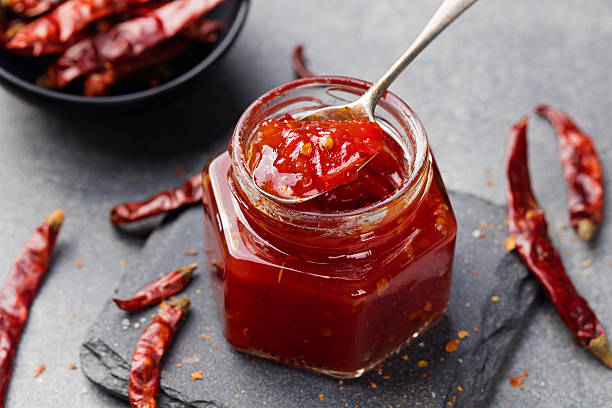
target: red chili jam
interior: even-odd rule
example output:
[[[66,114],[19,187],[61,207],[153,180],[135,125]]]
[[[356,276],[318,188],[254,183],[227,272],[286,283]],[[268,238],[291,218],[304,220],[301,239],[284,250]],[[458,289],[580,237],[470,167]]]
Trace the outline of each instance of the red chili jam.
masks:
[[[306,121],[296,120],[288,114],[279,120],[270,117],[259,124],[248,154],[248,165],[252,172],[256,184],[262,189],[278,197],[296,199],[310,197],[356,180],[358,169],[382,149],[383,131],[377,123],[366,120],[341,121],[337,120]]]
[[[438,320],[447,309],[456,231],[455,218],[420,123],[402,101],[387,93],[378,108],[391,112],[382,139],[382,150],[358,174],[355,180],[314,199],[291,206],[277,203],[263,196],[255,187],[245,153],[261,122],[260,112],[270,113],[279,96],[277,91],[263,97],[248,109],[239,122],[228,151],[213,159],[204,170],[205,228],[206,247],[215,268],[211,275],[224,335],[234,347],[245,352],[344,378],[357,377],[380,362]],[[314,78],[288,84],[285,94],[291,94],[302,85],[322,79]],[[351,84],[365,88],[368,84],[348,79]],[[288,104],[277,104],[287,110]]]

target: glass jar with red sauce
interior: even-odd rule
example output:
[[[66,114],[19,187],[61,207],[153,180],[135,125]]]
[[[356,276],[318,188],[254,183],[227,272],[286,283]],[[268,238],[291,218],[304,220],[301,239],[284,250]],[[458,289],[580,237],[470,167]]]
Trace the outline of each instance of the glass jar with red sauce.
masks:
[[[294,81],[272,90],[255,101],[240,118],[232,137],[228,151],[214,158],[204,169],[205,239],[208,255],[215,267],[211,277],[225,337],[232,346],[244,352],[343,378],[358,377],[415,338],[445,314],[449,297],[456,232],[455,217],[420,120],[406,104],[390,92],[385,93],[376,110],[377,121],[385,132],[385,148],[359,172],[357,180],[304,203],[288,205],[269,200],[256,189],[245,155],[260,122],[269,117],[279,118],[287,114],[297,118],[310,110],[354,100],[371,85],[362,80],[340,77],[316,77]]]

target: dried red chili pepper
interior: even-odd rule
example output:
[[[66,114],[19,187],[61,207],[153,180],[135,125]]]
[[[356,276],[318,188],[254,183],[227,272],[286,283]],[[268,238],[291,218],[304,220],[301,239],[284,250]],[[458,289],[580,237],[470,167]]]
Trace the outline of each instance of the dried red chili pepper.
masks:
[[[526,135],[527,119],[525,117],[514,125],[508,137],[506,152],[506,173],[508,185],[507,196],[507,203],[510,233],[514,236],[518,253],[543,287],[556,307],[561,317],[576,337],[577,342],[612,369],[612,357],[608,340],[603,328],[596,316],[587,303],[578,293],[567,274],[561,260],[560,254],[550,241],[547,230],[547,224],[544,211],[539,205],[532,191],[527,160],[527,142]]]
[[[130,78],[133,74],[156,65],[170,60],[176,57],[182,53],[189,47],[189,43],[185,41],[175,40],[170,40],[169,42],[165,42],[137,57],[119,61],[114,64],[110,64],[104,71],[91,74],[87,76],[84,85],[84,92],[86,96],[98,96],[107,94],[110,89],[118,82]]]
[[[202,178],[199,172],[179,187],[166,190],[156,194],[144,201],[123,203],[112,208],[110,214],[110,220],[114,225],[118,225],[143,219],[178,209],[187,205],[199,202],[202,198]]]
[[[42,223],[32,234],[19,254],[0,292],[0,408],[4,398],[11,372],[12,362],[24,323],[27,318],[30,307],[50,263],[51,254],[64,217],[63,211],[57,210],[46,217]]]
[[[173,302],[167,309],[160,311],[150,325],[144,330],[135,347],[130,368],[129,387],[128,391],[130,403],[133,408],[157,408],[156,398],[159,386],[161,360],[174,336],[180,321],[189,308],[190,302],[189,298],[182,298]]]
[[[303,51],[303,45],[299,43],[294,49],[292,53],[291,60],[293,69],[296,74],[299,78],[304,78],[316,76],[308,69],[304,60]]]
[[[211,43],[216,41],[220,32],[228,29],[227,26],[221,21],[208,18],[202,18],[201,20],[192,22],[180,31],[180,36],[197,42],[206,43]],[[165,0],[161,2],[150,3],[135,7],[128,10],[129,15],[133,17],[140,17],[145,16],[155,10],[169,3],[170,2]]]
[[[178,293],[184,289],[190,281],[193,272],[198,266],[197,262],[190,265],[182,267],[167,274],[151,282],[135,294],[131,299],[123,300],[115,298],[113,300],[120,309],[128,311],[134,311],[160,303],[162,300]]]
[[[7,44],[7,49],[23,54],[35,56],[62,52],[66,49],[66,45],[76,40],[75,35],[92,22],[108,15],[122,11],[132,4],[142,3],[149,0],[68,0],[51,12],[29,24]]]
[[[112,63],[120,59],[136,57],[165,40],[175,36],[184,28],[200,18],[225,0],[175,0],[151,11],[142,17],[119,23],[108,32],[84,39],[68,48],[64,53],[47,71],[37,82],[49,88],[62,88],[76,78],[101,69],[108,63]]]
[[[604,199],[601,164],[596,151],[594,143],[586,134],[581,131],[568,115],[556,109],[546,105],[540,105],[535,108],[536,112],[551,122],[558,134],[559,152],[565,179],[568,186],[568,205],[570,222],[582,239],[587,241],[592,238],[602,220],[603,214],[603,203]]]
[[[50,10],[60,4],[62,0],[2,0],[2,5],[10,9],[14,13],[22,16],[29,17],[35,17],[44,13]]]

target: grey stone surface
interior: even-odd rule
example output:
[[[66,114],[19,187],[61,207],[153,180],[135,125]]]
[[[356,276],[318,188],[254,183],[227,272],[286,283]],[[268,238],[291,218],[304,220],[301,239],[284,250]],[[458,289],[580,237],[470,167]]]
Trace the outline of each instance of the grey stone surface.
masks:
[[[436,325],[398,354],[384,362],[381,371],[368,373],[358,380],[337,380],[235,352],[223,339],[212,291],[208,283],[209,262],[203,262],[197,277],[182,294],[191,297],[192,306],[189,316],[183,324],[165,361],[159,402],[160,408],[223,407],[255,407],[265,403],[274,407],[299,408],[316,404],[323,407],[354,406],[370,407],[413,406],[445,408],[449,402],[456,406],[469,407],[482,405],[511,341],[516,335],[537,293],[537,285],[515,253],[508,254],[501,245],[508,232],[504,227],[505,209],[469,195],[454,192],[451,197],[456,216],[460,220],[448,314]],[[134,314],[121,311],[110,300],[89,332],[80,353],[82,369],[86,376],[113,394],[126,397],[132,350],[145,325],[149,323],[156,307]],[[140,259],[121,280],[118,296],[125,299],[162,273],[193,261],[184,251],[193,248],[202,249],[203,211],[197,207],[169,220],[148,239]],[[462,340],[458,350],[450,353],[445,351],[445,343],[456,338],[459,330],[467,330],[470,336]],[[193,382],[189,374],[203,369],[204,380]],[[484,238],[474,238],[473,232],[482,228],[481,223],[487,224]],[[417,367],[418,360],[429,361],[428,368]],[[491,301],[492,296],[499,296],[498,304]],[[199,260],[204,261],[201,250]]]
[[[247,105],[261,93],[292,78],[287,57],[294,43],[305,42],[311,70],[375,79],[412,39],[439,3],[434,1],[284,1],[258,0],[253,3],[244,31],[224,60],[183,94],[169,97],[156,107],[112,117],[102,114],[85,116],[66,109],[59,112],[32,106],[0,88],[0,231],[0,281],[6,276],[19,249],[42,218],[56,206],[67,211],[66,225],[60,236],[54,264],[34,304],[20,344],[6,407],[115,407],[124,404],[101,392],[78,371],[67,371],[68,364],[78,362],[78,350],[89,327],[140,250],[147,231],[136,237],[117,234],[107,222],[107,211],[114,203],[138,197],[181,181],[173,170],[183,165],[188,173],[200,169],[213,143],[219,143]],[[422,54],[391,89],[409,103],[422,118],[447,185],[503,204],[505,190],[502,167],[504,138],[512,122],[542,101],[569,111],[600,148],[607,188],[612,187],[612,140],[610,134],[612,103],[612,3],[608,0],[553,0],[527,1],[481,0]],[[573,344],[571,335],[543,296],[525,321],[526,329],[498,379],[489,407],[506,408],[509,402],[515,407],[607,407],[612,400],[611,373]],[[567,225],[565,190],[557,158],[553,131],[545,122],[534,118],[530,125],[531,162],[536,193],[548,212],[552,236],[561,250],[570,252],[563,259],[579,290],[586,296],[608,330],[612,330],[612,207],[608,204],[601,235],[591,246],[578,241]],[[508,377],[530,370],[525,391],[508,386]],[[43,361],[48,369],[37,379],[32,379],[32,370]],[[81,270],[73,266],[77,259],[84,263]],[[123,258],[128,266],[118,265]]]

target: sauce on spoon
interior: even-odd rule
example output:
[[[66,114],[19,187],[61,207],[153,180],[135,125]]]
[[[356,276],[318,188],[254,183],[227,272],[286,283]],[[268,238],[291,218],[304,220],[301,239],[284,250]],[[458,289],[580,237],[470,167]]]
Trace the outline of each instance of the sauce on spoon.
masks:
[[[248,166],[258,187],[274,196],[299,200],[315,196],[356,180],[359,169],[381,151],[384,146],[384,132],[378,124],[365,119],[345,121],[327,119],[315,121],[306,121],[296,120],[288,114],[279,119],[269,118],[260,123],[252,142],[247,156]]]

